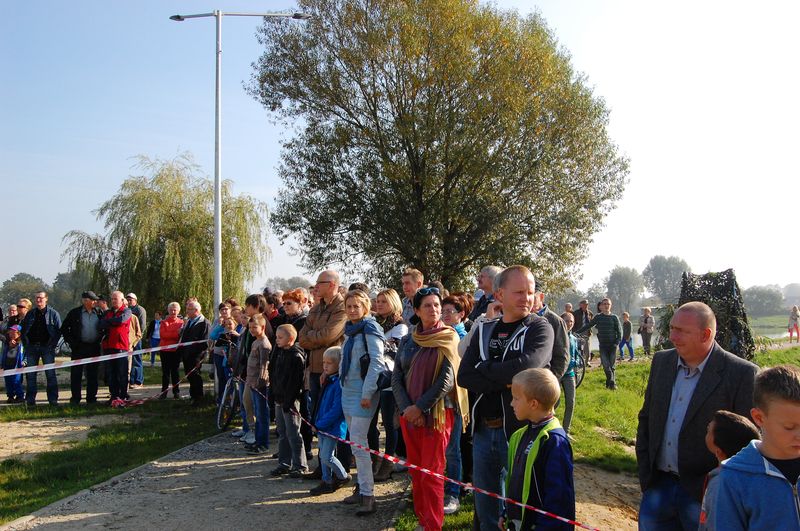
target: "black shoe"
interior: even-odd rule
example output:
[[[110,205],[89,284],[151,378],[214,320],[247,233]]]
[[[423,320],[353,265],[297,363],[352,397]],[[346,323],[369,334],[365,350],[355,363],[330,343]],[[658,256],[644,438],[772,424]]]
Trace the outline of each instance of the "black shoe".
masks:
[[[323,481],[315,487],[309,490],[309,494],[314,495],[314,496],[332,493],[336,491],[336,489],[333,484],[327,483]]]
[[[282,476],[287,474],[290,472],[290,468],[287,466],[283,465],[279,465],[279,466],[272,470],[270,473],[271,476],[276,477]]]
[[[302,479],[306,476],[312,474],[306,469],[293,469],[289,471],[288,475],[290,478],[297,479]]]
[[[312,471],[303,476],[303,479],[310,480],[321,480],[322,478],[322,472],[321,467],[317,467]]]
[[[349,484],[352,480],[352,476],[348,473],[345,478],[341,479],[339,479],[334,476],[333,478],[333,482],[332,484],[335,490],[336,490]]]
[[[266,453],[270,450],[265,446],[252,446],[254,447],[247,448],[248,452],[253,454],[257,454],[258,455]]]

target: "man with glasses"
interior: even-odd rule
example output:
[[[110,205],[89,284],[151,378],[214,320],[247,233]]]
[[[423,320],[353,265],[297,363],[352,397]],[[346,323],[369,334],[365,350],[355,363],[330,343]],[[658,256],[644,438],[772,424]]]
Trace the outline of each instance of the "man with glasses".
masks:
[[[307,371],[309,371],[309,393],[313,411],[320,394],[321,384],[320,378],[323,372],[322,360],[324,351],[329,347],[338,346],[343,343],[345,325],[347,318],[344,299],[339,292],[340,280],[339,274],[333,270],[327,270],[320,273],[314,287],[314,292],[317,302],[310,310],[305,324],[299,332],[298,339],[300,346],[309,353],[309,361]],[[308,478],[313,479],[318,475],[321,480],[321,470],[319,466]],[[347,468],[349,464],[349,458],[339,454],[340,459]]]
[[[25,366],[37,366],[41,358],[43,364],[54,363],[57,345],[61,335],[61,318],[58,312],[47,304],[48,300],[47,292],[41,291],[35,294],[35,308],[27,313],[22,323],[22,335],[25,354],[24,362]],[[45,370],[47,398],[50,405],[58,405],[58,388],[55,370]],[[34,405],[37,392],[37,372],[27,374],[27,381],[26,400],[28,405]]]
[[[478,289],[482,290],[483,294],[469,314],[468,319],[473,322],[481,315],[485,314],[489,306],[494,300],[494,283],[495,277],[503,270],[497,266],[490,265],[482,268],[476,279],[478,285]]]
[[[471,416],[473,428],[473,485],[495,493],[503,493],[507,469],[508,440],[515,431],[526,423],[517,420],[511,408],[510,383],[516,374],[528,368],[550,368],[554,338],[553,329],[546,319],[531,312],[535,297],[535,280],[529,269],[523,266],[511,266],[500,273],[496,278],[498,300],[502,307],[502,317],[477,323],[478,330],[472,337],[460,365],[457,377],[458,384],[476,395]],[[475,512],[481,530],[496,530],[501,513],[502,502],[494,498],[475,493]]]

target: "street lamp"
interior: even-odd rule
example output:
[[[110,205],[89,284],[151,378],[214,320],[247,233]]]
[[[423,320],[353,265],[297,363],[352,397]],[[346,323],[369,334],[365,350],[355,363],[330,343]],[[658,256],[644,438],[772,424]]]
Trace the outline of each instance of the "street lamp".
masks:
[[[210,13],[183,15],[178,14],[170,16],[170,20],[181,22],[188,19],[214,17],[216,21],[216,80],[215,103],[215,170],[214,193],[214,299],[213,306],[215,310],[222,300],[222,255],[221,222],[222,199],[221,194],[221,59],[222,55],[221,40],[222,18],[226,16],[276,18],[288,18],[300,20],[306,20],[312,17],[302,12],[288,13],[258,13],[224,12],[216,10]]]

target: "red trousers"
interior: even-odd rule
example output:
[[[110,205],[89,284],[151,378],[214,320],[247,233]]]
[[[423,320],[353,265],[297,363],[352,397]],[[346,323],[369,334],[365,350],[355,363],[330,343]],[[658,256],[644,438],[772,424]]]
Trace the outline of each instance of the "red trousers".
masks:
[[[440,474],[444,474],[445,466],[445,453],[453,424],[453,409],[447,409],[445,426],[442,432],[427,427],[419,428],[413,426],[402,417],[400,424],[406,447],[407,461]],[[444,499],[444,480],[435,477],[416,470],[410,469],[413,493],[414,510],[420,525],[427,531],[438,531],[442,529],[444,515],[443,511]]]

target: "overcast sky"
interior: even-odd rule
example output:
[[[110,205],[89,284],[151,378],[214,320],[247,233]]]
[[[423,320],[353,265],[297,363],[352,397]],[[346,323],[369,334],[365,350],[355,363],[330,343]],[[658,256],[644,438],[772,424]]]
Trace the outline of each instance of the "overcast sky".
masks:
[[[798,68],[800,2],[671,1],[662,3],[634,1],[506,0],[496,4],[526,13],[537,7],[592,87],[611,109],[610,135],[632,162],[626,193],[586,252],[579,287],[601,281],[616,264],[642,269],[654,254],[682,256],[696,273],[735,268],[741,285],[800,282],[800,273],[793,259],[798,233],[797,197],[800,172],[794,156],[800,112]],[[214,18],[172,22],[169,15],[209,12],[217,8],[232,11],[292,10],[291,2],[263,1],[218,2],[143,0],[138,2],[10,0],[0,20],[0,41],[4,57],[0,77],[0,203],[6,235],[16,236],[4,249],[0,263],[0,282],[23,270],[51,282],[68,265],[60,262],[61,238],[69,230],[102,231],[91,211],[112,195],[131,171],[134,155],[168,158],[189,150],[207,174],[213,177],[214,89]],[[254,35],[259,18],[227,18],[223,24],[223,177],[235,181],[235,192],[250,194],[271,204],[280,185],[276,171],[281,133],[265,112],[242,88],[260,51]],[[271,238],[272,259],[254,286],[260,287],[266,277],[304,274],[286,248]]]

